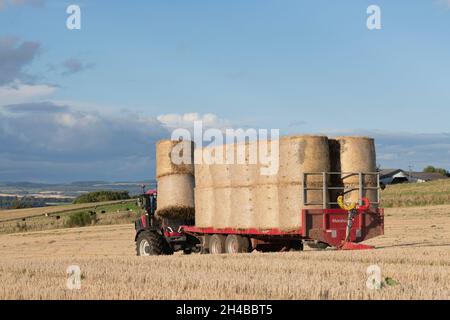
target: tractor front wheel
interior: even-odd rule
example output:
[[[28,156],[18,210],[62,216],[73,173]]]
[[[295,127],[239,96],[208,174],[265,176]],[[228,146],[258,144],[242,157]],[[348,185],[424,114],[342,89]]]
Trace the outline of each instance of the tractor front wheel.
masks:
[[[170,247],[166,240],[160,235],[156,232],[146,231],[142,231],[138,236],[136,242],[136,250],[138,256],[146,256],[165,255],[169,255],[173,254],[173,250]]]

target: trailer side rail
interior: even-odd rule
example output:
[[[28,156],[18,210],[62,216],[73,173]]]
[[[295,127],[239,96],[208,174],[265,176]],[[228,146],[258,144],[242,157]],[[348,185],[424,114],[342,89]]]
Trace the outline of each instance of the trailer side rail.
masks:
[[[304,172],[302,179],[302,187],[304,203],[306,205],[322,205],[323,209],[328,209],[332,205],[336,205],[339,203],[328,200],[330,191],[335,190],[342,191],[343,194],[347,194],[354,191],[359,191],[359,205],[362,206],[362,198],[364,198],[364,192],[370,190],[377,190],[376,201],[371,201],[371,204],[377,207],[381,206],[381,193],[380,172]],[[357,187],[350,187],[336,185],[332,186],[329,185],[329,177],[338,176],[343,180],[353,176],[358,176],[358,180],[359,182]],[[307,187],[307,176],[322,176],[322,187]],[[308,201],[308,191],[322,191],[322,202],[312,202]],[[364,186],[364,176],[375,176],[377,181],[377,187],[368,187]]]

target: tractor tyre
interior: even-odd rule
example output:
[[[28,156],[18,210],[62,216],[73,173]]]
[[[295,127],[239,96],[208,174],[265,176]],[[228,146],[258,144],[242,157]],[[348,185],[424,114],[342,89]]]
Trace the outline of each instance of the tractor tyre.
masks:
[[[173,254],[173,251],[163,236],[162,236],[156,232],[146,231],[142,231],[138,236],[136,242],[136,250],[138,256],[150,256],[165,255],[169,255]]]
[[[291,251],[303,251],[303,242],[301,241],[291,241],[289,245],[290,252]]]

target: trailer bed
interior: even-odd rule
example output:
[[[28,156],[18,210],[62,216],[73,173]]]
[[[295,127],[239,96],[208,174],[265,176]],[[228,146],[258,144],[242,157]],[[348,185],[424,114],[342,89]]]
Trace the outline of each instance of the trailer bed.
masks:
[[[193,226],[183,226],[183,232],[196,236],[219,234],[224,235],[230,235],[234,234],[259,239],[269,238],[288,239],[296,239],[311,240],[326,243],[332,246],[339,247],[346,236],[346,231],[348,219],[348,212],[341,209],[306,209],[301,212],[302,227],[296,230],[286,231],[278,229],[266,229],[266,230],[254,228],[245,229],[227,228],[200,228]],[[369,239],[384,234],[384,210],[371,208],[367,210],[358,210],[358,214],[354,218],[349,240],[353,242],[358,243]]]

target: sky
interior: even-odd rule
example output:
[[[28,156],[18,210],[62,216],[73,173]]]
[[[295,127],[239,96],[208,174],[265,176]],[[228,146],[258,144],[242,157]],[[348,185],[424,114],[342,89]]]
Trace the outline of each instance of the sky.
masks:
[[[450,169],[450,40],[450,0],[397,1],[365,0],[334,1],[316,0],[235,0],[221,1],[191,0],[105,1],[0,0],[0,181],[68,182],[86,180],[126,181],[154,178],[154,143],[160,139],[169,138],[172,128],[192,126],[192,120],[202,120],[210,127],[219,127],[280,129],[281,134],[369,135],[376,139],[377,161],[381,167],[421,170],[429,164]],[[67,6],[77,4],[81,10],[81,30],[69,30],[66,26]],[[366,23],[368,6],[375,4],[381,9],[381,30],[368,30]]]

